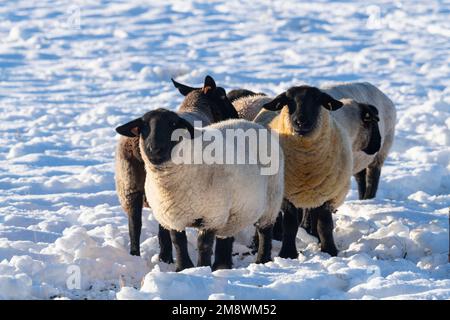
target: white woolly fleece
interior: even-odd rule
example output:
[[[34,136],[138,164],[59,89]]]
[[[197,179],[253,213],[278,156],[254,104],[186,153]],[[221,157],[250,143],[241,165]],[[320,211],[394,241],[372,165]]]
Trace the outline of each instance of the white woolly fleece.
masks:
[[[255,223],[265,226],[273,223],[279,211],[283,197],[284,175],[284,161],[281,147],[277,144],[280,166],[278,172],[273,175],[262,175],[260,170],[264,165],[259,158],[256,164],[241,164],[237,165],[217,164],[174,164],[171,160],[159,166],[153,166],[145,155],[143,142],[141,138],[140,146],[146,168],[147,175],[145,189],[148,201],[158,222],[167,228],[181,231],[185,228],[193,226],[196,220],[202,219],[201,229],[215,230],[218,237],[229,237]],[[243,120],[228,120],[200,129],[195,129],[196,133],[201,133],[210,129],[218,129],[224,133],[226,129],[264,129],[260,125]],[[184,139],[173,149],[185,148],[187,144],[193,144],[193,139]],[[273,144],[277,142],[274,135],[267,131]]]

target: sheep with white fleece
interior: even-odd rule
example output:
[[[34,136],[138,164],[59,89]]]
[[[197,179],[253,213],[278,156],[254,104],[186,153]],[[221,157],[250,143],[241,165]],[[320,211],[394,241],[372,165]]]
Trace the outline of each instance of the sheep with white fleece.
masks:
[[[119,139],[116,151],[116,173],[115,178],[117,194],[121,205],[128,216],[130,241],[130,254],[135,255],[140,255],[140,238],[142,222],[142,211],[143,205],[148,206],[145,200],[145,169],[139,146],[139,138],[135,135],[129,135],[119,132],[123,136]],[[206,75],[203,88],[194,88],[172,80],[174,85],[185,98],[178,110],[178,114],[192,124],[196,121],[205,125],[232,118],[238,118],[236,111],[226,96],[226,92],[222,87],[218,87],[212,77]],[[158,235],[160,247],[159,259],[164,262],[173,263],[171,237],[169,231],[160,225]],[[175,236],[178,240],[177,245],[187,247],[187,240],[184,230]],[[191,261],[184,259],[184,269],[193,266]],[[218,241],[224,241],[226,245],[231,239]]]
[[[145,191],[149,204],[152,208],[156,219],[166,228],[180,231],[187,227],[195,227],[200,230],[198,242],[199,252],[198,266],[206,266],[211,264],[212,244],[215,236],[222,238],[230,237],[247,227],[256,223],[260,239],[256,263],[264,263],[271,259],[271,241],[272,227],[280,208],[283,196],[284,174],[283,154],[275,135],[258,124],[243,120],[230,120],[195,129],[190,123],[175,113],[164,109],[158,109],[147,113],[143,116],[120,127],[118,131],[127,134],[139,133],[141,154],[145,164],[146,174]],[[183,163],[175,160],[174,155],[182,154],[194,157],[205,151],[212,143],[200,139],[201,149],[195,148],[195,141],[213,131],[220,133],[224,140],[223,159],[226,159],[228,151],[238,154],[233,140],[225,134],[230,130],[241,130],[240,134],[248,131],[265,132],[265,137],[256,134],[257,141],[249,142],[249,148],[245,148],[245,159],[251,159],[251,150],[259,155],[261,139],[269,139],[273,157],[279,169],[267,175],[261,174],[268,165],[257,156],[254,163],[250,161],[235,164],[207,163],[192,164],[191,162]],[[222,251],[216,248],[215,261],[212,269],[231,267],[231,250]],[[172,134],[178,129],[183,129],[189,133],[177,141],[173,141]],[[177,257],[186,258],[188,252],[177,252]],[[177,250],[176,239],[172,239]]]
[[[379,150],[376,154],[370,154],[362,150],[355,150],[353,158],[354,166],[353,173],[358,184],[359,196],[360,199],[370,199],[375,197],[378,188],[381,169],[393,143],[395,133],[396,115],[395,107],[392,101],[382,92],[372,84],[366,82],[364,83],[348,83],[326,86],[322,88],[323,91],[338,100],[351,99],[359,104],[359,108],[364,108],[364,103],[366,106],[372,106],[372,111],[367,109],[362,111],[361,116],[368,112],[373,119],[376,112],[373,107],[377,109],[379,121],[378,125],[381,138],[381,146]],[[342,108],[332,115],[334,116],[349,133],[355,145],[362,144],[367,140],[367,130],[364,129],[360,130],[365,125],[361,121],[359,110],[354,107],[352,108]],[[347,100],[345,104],[350,105],[351,101]]]

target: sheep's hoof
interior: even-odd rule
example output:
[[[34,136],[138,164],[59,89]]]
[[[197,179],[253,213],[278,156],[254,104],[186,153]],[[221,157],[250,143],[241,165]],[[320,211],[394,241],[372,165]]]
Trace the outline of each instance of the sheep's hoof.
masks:
[[[139,249],[135,250],[137,249],[132,249],[131,251],[130,249],[130,254],[134,256],[140,256],[140,251]]]
[[[184,270],[185,269],[193,268],[194,266],[192,262],[189,262],[185,263],[181,265],[177,265],[176,270],[176,272],[179,272]]]
[[[160,254],[159,257],[159,261],[169,264],[175,263],[174,262],[172,255],[162,254]]]
[[[338,255],[338,251],[336,247],[333,245],[329,245],[331,246],[322,246],[321,251],[329,254],[334,257]]]
[[[280,251],[279,255],[281,258],[296,259],[298,258],[298,253],[296,249],[294,248],[289,248],[287,249],[283,247],[282,248]]]
[[[232,268],[232,264],[230,263],[214,263],[211,268],[212,270],[213,271],[225,269],[230,269]]]
[[[257,264],[262,264],[272,261],[271,257],[265,257],[263,258],[257,258],[255,262]]]

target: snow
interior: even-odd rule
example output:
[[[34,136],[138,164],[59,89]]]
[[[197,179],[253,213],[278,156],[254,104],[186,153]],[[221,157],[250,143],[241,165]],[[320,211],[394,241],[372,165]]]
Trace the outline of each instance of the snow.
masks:
[[[149,2],[135,0],[124,3],[91,0],[61,1],[44,0],[34,7],[27,0],[3,1],[0,11],[0,179],[0,299],[372,299],[450,299],[450,270],[447,258],[449,242],[448,215],[450,200],[450,43],[449,3],[443,0],[407,1],[337,1],[294,2],[266,0],[255,2],[237,0],[199,1],[156,0]],[[385,165],[377,200],[358,201],[354,183],[346,202],[335,215],[335,238],[341,254],[333,258],[320,252],[316,239],[299,230],[297,242],[301,255],[295,260],[277,258],[264,265],[255,265],[247,247],[252,232],[240,235],[234,249],[234,269],[213,272],[208,268],[195,268],[175,274],[174,266],[158,262],[157,224],[149,210],[144,211],[141,257],[130,257],[127,221],[115,195],[113,158],[117,136],[114,130],[116,126],[157,107],[176,109],[182,99],[170,82],[170,77],[192,85],[200,85],[207,73],[228,90],[240,87],[276,94],[294,84],[307,83],[313,85],[346,81],[369,81],[381,88],[396,104],[398,111],[397,136],[392,152]],[[187,230],[191,255],[195,259],[195,230]],[[280,242],[274,242],[274,257],[280,247]]]

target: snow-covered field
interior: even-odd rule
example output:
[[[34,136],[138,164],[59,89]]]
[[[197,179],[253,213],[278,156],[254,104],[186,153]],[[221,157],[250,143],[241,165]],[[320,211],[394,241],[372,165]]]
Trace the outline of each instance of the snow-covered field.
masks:
[[[325,1],[247,1],[230,0],[210,1],[45,1],[9,0],[0,4],[0,298],[181,299],[450,299],[450,269],[447,259],[449,241],[448,214],[450,204],[450,4],[447,0],[407,1]],[[117,136],[114,130],[116,126],[157,107],[176,109],[182,98],[170,83],[170,76],[191,85],[200,85],[206,74],[210,74],[226,89],[241,87],[276,94],[294,84],[320,85],[327,82],[352,81],[369,81],[380,87],[395,103],[398,109],[397,138],[392,152],[384,168],[378,198],[372,201],[357,201],[355,186],[335,217],[336,242],[341,251],[336,259],[320,253],[316,240],[299,229],[298,246],[302,253],[297,260],[276,259],[264,265],[251,264],[255,257],[246,255],[245,235],[235,247],[234,269],[211,272],[209,268],[196,268],[175,274],[173,265],[158,263],[157,224],[149,210],[144,211],[141,258],[128,255],[128,222],[115,196],[113,160]],[[195,231],[189,230],[191,256],[195,259]],[[281,245],[274,241],[274,256]]]

